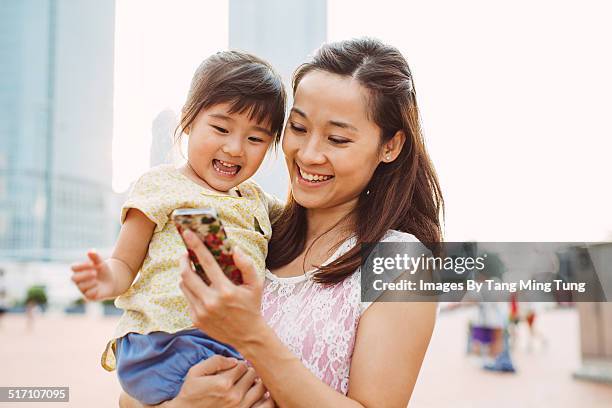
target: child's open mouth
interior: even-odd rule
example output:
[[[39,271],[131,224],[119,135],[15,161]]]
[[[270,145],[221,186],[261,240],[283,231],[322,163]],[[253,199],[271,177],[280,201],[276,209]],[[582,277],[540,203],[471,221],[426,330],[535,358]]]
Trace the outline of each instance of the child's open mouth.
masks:
[[[227,176],[235,176],[240,170],[242,166],[235,164],[221,160],[213,159],[213,166],[216,171],[222,175]]]

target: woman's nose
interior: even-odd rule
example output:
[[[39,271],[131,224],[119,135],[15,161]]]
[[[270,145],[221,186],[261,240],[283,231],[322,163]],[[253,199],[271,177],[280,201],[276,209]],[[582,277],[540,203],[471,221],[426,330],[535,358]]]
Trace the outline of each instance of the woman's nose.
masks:
[[[319,138],[313,135],[312,134],[302,145],[298,150],[297,155],[301,162],[305,164],[321,164],[325,162],[325,156],[321,146]]]

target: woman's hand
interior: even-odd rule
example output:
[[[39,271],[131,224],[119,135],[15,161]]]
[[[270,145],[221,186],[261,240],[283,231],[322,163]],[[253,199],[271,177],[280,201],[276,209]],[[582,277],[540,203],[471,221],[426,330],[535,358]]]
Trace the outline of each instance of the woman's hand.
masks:
[[[157,406],[167,408],[274,408],[274,401],[266,395],[266,390],[261,382],[257,377],[253,368],[247,367],[245,362],[230,358],[216,355],[192,367],[189,371],[179,393],[173,400],[165,402]],[[144,406],[124,393],[120,396],[120,408],[135,408]]]
[[[188,300],[191,316],[195,326],[219,341],[224,342],[236,347],[239,351],[251,341],[257,341],[261,332],[267,328],[260,311],[263,283],[261,278],[257,274],[251,260],[242,253],[239,248],[234,248],[234,262],[242,274],[243,284],[239,286],[235,285],[225,276],[220,267],[210,252],[194,233],[188,230],[182,234],[188,246],[195,254],[212,284],[208,285],[193,271],[189,258],[186,254],[181,260],[181,280],[180,287]]]

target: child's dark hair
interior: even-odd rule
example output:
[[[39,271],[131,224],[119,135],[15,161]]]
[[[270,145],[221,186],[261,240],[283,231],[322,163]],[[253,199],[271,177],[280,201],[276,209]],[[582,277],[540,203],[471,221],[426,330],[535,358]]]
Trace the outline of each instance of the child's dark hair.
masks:
[[[230,113],[239,113],[248,112],[250,118],[269,127],[274,137],[273,146],[277,145],[280,139],[284,123],[286,107],[286,91],[280,76],[269,63],[253,55],[244,52],[231,50],[218,52],[203,61],[195,72],[177,130],[182,134],[183,130],[190,127],[200,111],[221,103],[229,103],[231,107]]]

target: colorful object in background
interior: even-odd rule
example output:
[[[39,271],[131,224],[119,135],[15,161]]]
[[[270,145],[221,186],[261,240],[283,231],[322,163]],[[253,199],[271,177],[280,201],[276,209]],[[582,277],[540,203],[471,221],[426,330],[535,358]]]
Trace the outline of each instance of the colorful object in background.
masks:
[[[480,360],[481,367],[486,370],[511,373],[516,371],[512,362],[510,351],[510,326],[512,325],[507,318],[508,312],[503,303],[493,302],[478,302],[478,316],[476,322],[470,322],[468,326],[468,344],[467,353],[478,356]],[[510,316],[514,312],[518,317],[518,305],[515,303],[514,307],[510,304]]]
[[[520,320],[518,308],[517,294],[513,292],[510,296],[510,308],[509,319],[510,323],[516,325],[518,324]]]
[[[479,325],[470,323],[468,327],[468,348],[467,353],[483,357],[495,358],[503,349],[503,328],[484,325]]]

